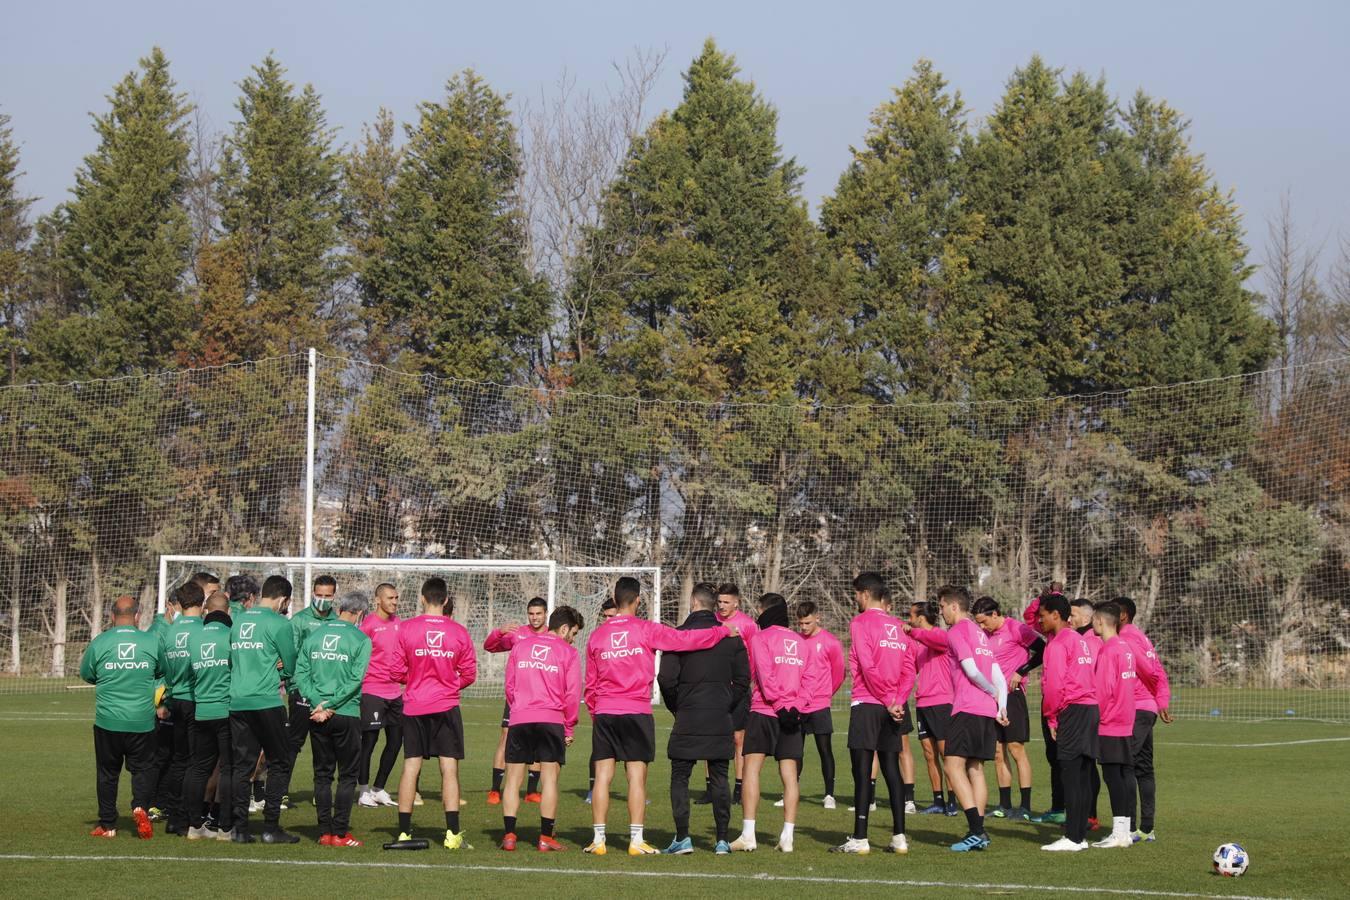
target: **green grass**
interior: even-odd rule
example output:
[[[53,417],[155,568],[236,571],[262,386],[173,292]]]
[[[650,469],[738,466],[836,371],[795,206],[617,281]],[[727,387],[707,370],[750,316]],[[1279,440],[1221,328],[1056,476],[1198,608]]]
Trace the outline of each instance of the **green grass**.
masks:
[[[1350,727],[1292,720],[1252,723],[1200,720],[1159,727],[1159,843],[1117,851],[1092,851],[1067,857],[1038,851],[1058,830],[989,819],[993,846],[986,853],[956,856],[945,849],[962,831],[963,819],[914,815],[909,819],[910,855],[843,858],[825,852],[845,836],[851,819],[844,796],[837,811],[822,810],[818,759],[809,747],[795,853],[788,858],[770,850],[781,822],[776,775],[770,775],[759,815],[760,851],[719,859],[711,854],[710,809],[694,807],[696,855],[631,859],[624,853],[627,816],[621,797],[611,807],[609,827],[619,838],[603,860],[579,852],[590,835],[590,808],[583,803],[589,731],[583,726],[565,774],[558,833],[570,851],[545,857],[526,848],[509,856],[493,848],[501,830],[500,809],[484,804],[500,709],[498,701],[471,701],[464,714],[469,751],[461,779],[469,801],[463,821],[476,850],[455,856],[437,847],[422,853],[386,853],[377,848],[396,828],[392,810],[355,810],[353,828],[368,846],[352,852],[317,847],[312,805],[283,814],[283,824],[309,840],[291,847],[192,842],[157,835],[153,841],[136,841],[128,818],[114,842],[86,837],[95,820],[91,693],[0,697],[0,757],[9,762],[0,778],[5,813],[0,850],[0,879],[8,896],[81,896],[112,891],[142,895],[181,890],[197,877],[198,892],[216,887],[232,896],[411,895],[441,891],[568,897],[670,890],[684,896],[781,896],[788,892],[889,896],[905,891],[956,897],[970,892],[1025,897],[1049,887],[1219,895],[1344,897],[1350,852],[1337,841],[1350,797]],[[667,762],[658,758],[649,778],[648,840],[663,847],[671,839]],[[1209,874],[1209,857],[1219,843],[1236,840],[1249,850],[1255,863],[1243,879],[1220,879]],[[418,834],[434,838],[441,823],[436,773],[426,772],[422,786],[429,802],[414,812]],[[292,781],[292,796],[308,801],[312,787],[308,744]],[[1038,810],[1049,799],[1042,745],[1032,743]],[[851,791],[842,732],[835,736],[841,795]],[[889,838],[889,812],[874,814],[871,839],[878,847]],[[536,807],[524,806],[519,829],[526,841],[537,833]],[[352,865],[341,870],[294,863],[339,860]],[[919,759],[918,798],[931,792]],[[832,879],[821,883],[769,881],[783,877]],[[130,800],[125,775],[119,802]],[[739,808],[733,808],[733,833],[739,828]],[[1110,810],[1103,788],[1102,815]],[[658,713],[658,728],[670,720]]]

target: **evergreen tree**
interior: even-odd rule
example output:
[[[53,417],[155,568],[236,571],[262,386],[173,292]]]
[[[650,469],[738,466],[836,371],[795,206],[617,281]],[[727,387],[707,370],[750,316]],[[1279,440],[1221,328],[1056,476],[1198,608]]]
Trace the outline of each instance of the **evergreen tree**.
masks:
[[[391,346],[406,346],[415,356],[412,367],[435,375],[518,383],[529,376],[540,355],[540,337],[550,323],[547,290],[526,268],[526,227],[516,192],[520,173],[520,149],[505,98],[468,69],[449,80],[443,102],[422,102],[416,124],[409,126],[388,213],[387,236],[380,238],[378,256],[367,245],[359,259],[363,298],[372,326],[384,332],[377,338]]]
[[[185,122],[189,107],[170,76],[168,60],[157,47],[113,89],[108,112],[93,118],[100,143],[77,173],[72,199],[63,206],[59,242],[61,265],[69,294],[61,298],[44,298],[35,374],[42,379],[65,380],[74,376],[97,377],[165,368],[174,364],[174,351],[191,316],[182,288],[192,236],[183,202],[188,154]]]
[[[28,219],[28,209],[34,199],[22,195],[17,182],[21,176],[19,147],[14,143],[9,116],[0,112],[0,352],[8,363],[8,380],[12,383],[16,378],[30,296],[26,283],[26,249],[33,230]]]
[[[253,358],[328,344],[331,321],[336,317],[336,286],[342,275],[339,188],[340,159],[332,147],[333,136],[316,90],[309,85],[298,91],[285,77],[286,69],[270,54],[240,83],[241,95],[236,105],[240,116],[224,145],[218,182],[221,230],[242,255],[250,316],[274,325],[262,346],[246,347],[242,355]]]
[[[379,317],[387,311],[371,274],[387,254],[394,207],[394,191],[402,155],[395,143],[396,126],[392,113],[381,107],[374,124],[365,127],[360,145],[345,156],[343,166],[343,228],[360,298],[366,358],[376,362],[385,362],[397,353],[398,347],[389,343],[388,323]]]

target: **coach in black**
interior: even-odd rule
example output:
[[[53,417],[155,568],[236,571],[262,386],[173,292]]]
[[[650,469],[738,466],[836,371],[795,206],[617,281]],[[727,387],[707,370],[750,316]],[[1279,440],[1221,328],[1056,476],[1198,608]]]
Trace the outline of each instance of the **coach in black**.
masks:
[[[667,749],[671,764],[671,802],[677,835],[664,853],[685,855],[694,851],[689,833],[689,778],[697,761],[707,761],[717,839],[716,853],[730,853],[727,836],[730,819],[730,800],[727,781],[728,765],[735,753],[732,713],[749,693],[750,669],[744,642],[738,637],[727,637],[711,648],[699,651],[663,654],[658,681],[664,703],[676,717]],[[691,593],[691,613],[679,630],[695,630],[720,627],[715,611],[717,596],[715,585],[699,582]]]

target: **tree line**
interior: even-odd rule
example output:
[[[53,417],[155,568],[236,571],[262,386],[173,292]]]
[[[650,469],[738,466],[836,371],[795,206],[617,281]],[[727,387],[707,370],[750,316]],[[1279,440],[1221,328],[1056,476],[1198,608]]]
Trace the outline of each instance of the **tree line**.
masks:
[[[1101,78],[1060,71],[1036,56],[1013,72],[996,107],[978,124],[935,65],[923,60],[871,113],[864,137],[815,217],[802,194],[802,169],[778,142],[776,110],[711,39],[685,69],[681,102],[652,116],[646,106],[665,57],[640,53],[617,67],[618,87],[601,99],[564,77],[550,94],[516,106],[473,70],[457,73],[404,124],[382,109],[353,146],[339,146],[315,87],[294,85],[271,54],[240,82],[234,122],[217,136],[182,94],[158,48],[113,88],[67,200],[34,221],[8,119],[0,118],[0,336],[8,369],[0,482],[13,669],[24,619],[50,636],[52,669],[72,629],[96,634],[110,592],[148,592],[157,552],[294,552],[304,435],[303,348],[361,361],[323,366],[324,496],[337,506],[324,546],[347,555],[555,556],[568,563],[660,562],[677,596],[695,580],[726,572],[753,588],[831,597],[855,568],[881,568],[919,598],[946,580],[975,581],[1015,603],[1052,578],[1090,596],[1125,590],[1174,637],[1196,678],[1245,677],[1321,684],[1347,641],[1347,411],[1338,357],[1350,346],[1350,265],[1322,269],[1287,212],[1272,225],[1261,294],[1237,206],[1191,145],[1183,113],[1145,92],[1118,101]],[[1275,364],[1277,377],[1235,379]]]

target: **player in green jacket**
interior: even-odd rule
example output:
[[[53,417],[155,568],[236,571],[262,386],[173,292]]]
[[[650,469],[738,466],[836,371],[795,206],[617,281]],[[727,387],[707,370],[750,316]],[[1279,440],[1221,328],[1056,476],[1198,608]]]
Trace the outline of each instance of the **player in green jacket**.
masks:
[[[291,619],[297,652],[309,636],[321,625],[335,620],[332,610],[337,590],[337,582],[333,576],[324,574],[315,578],[311,590],[311,605],[294,613]],[[310,718],[311,710],[294,683],[290,684],[288,733],[293,757],[297,760],[310,730]]]
[[[189,639],[190,675],[194,701],[194,719],[191,731],[191,761],[184,783],[183,791],[189,814],[189,827],[186,837],[190,840],[210,839],[230,840],[232,828],[232,803],[228,801],[233,788],[230,734],[230,642],[231,620],[227,595],[219,590],[206,600],[204,624]],[[208,803],[204,800],[211,773],[220,766],[218,795],[226,798],[214,815],[215,827],[208,828]]]
[[[116,836],[118,783],[124,762],[132,776],[133,818],[140,838],[149,838],[154,834],[147,810],[155,785],[154,754],[155,705],[154,696],[157,681],[164,675],[158,639],[149,632],[141,632],[136,626],[140,606],[134,598],[122,595],[112,605],[113,626],[90,642],[80,663],[81,679],[95,686],[94,744],[99,821],[91,836],[108,838]]]
[[[172,740],[171,760],[167,773],[167,781],[159,792],[166,802],[166,834],[185,835],[189,827],[187,806],[183,796],[184,777],[190,762],[190,740],[194,717],[189,640],[202,626],[205,594],[197,582],[189,581],[175,589],[173,594],[179,613],[168,627],[160,630],[160,650],[164,665],[165,691],[161,706],[167,706]]]
[[[257,840],[248,829],[250,791],[248,782],[261,750],[267,757],[267,776],[262,839],[265,843],[295,843],[300,839],[284,831],[279,824],[282,797],[288,789],[293,761],[287,729],[287,714],[282,698],[282,683],[294,677],[295,641],[290,621],[283,615],[291,597],[291,583],[283,576],[271,576],[264,582],[258,602],[232,621],[230,641],[230,710],[234,784],[232,820],[234,824],[233,841],[247,844]]]
[[[323,846],[358,847],[363,843],[353,837],[349,827],[361,758],[360,691],[371,656],[371,639],[356,625],[371,605],[368,596],[355,591],[341,598],[336,615],[313,630],[304,643],[297,661],[296,685],[311,712],[309,725],[313,736],[314,798]],[[336,799],[331,791],[335,767],[338,781]]]

